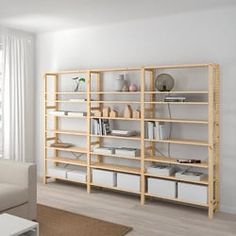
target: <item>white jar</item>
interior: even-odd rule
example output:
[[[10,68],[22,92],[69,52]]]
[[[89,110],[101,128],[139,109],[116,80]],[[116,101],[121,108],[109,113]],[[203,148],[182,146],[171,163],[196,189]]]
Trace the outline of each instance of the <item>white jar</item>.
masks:
[[[124,78],[124,74],[119,74],[117,78],[115,80],[115,91],[120,91],[118,92],[122,91],[122,89],[124,85],[124,80],[125,82]]]

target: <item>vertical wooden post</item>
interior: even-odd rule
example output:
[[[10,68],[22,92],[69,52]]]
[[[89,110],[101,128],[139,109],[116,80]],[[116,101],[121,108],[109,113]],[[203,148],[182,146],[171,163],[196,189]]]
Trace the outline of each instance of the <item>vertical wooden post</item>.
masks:
[[[215,193],[216,199],[216,210],[219,210],[220,194],[220,183],[219,172],[220,172],[219,168],[220,162],[219,164],[220,154],[220,112],[220,69],[219,65],[216,65],[215,71],[216,69],[215,82],[216,87],[215,96],[216,110],[215,115],[216,113],[215,136],[216,147],[215,158],[216,158],[215,165],[216,165],[215,168],[216,176],[215,189],[216,195]]]
[[[47,84],[47,74],[45,74],[44,79],[44,184],[47,184],[47,128],[48,130],[47,125],[47,100],[48,96],[47,95],[48,91]]]
[[[150,73],[150,91],[154,91],[154,70],[151,70]],[[150,107],[150,113],[152,118],[154,118],[155,112],[155,104],[153,103],[151,103],[149,109]],[[155,154],[155,144],[156,146],[155,142],[152,142],[150,143],[151,147],[151,156],[153,157]],[[151,100],[150,98],[151,102],[153,102],[155,98],[155,94],[153,93],[151,93],[150,96]]]
[[[98,72],[97,75],[97,92],[102,92],[103,90],[103,80],[102,80],[100,72]],[[99,144],[99,146],[101,146],[103,142],[103,139],[101,137],[97,137],[96,140]],[[97,160],[99,163],[103,161],[103,157],[101,155],[97,155]],[[99,101],[103,101],[103,94],[101,93],[98,94],[98,99]],[[101,110],[103,109],[103,103],[99,104],[100,111]]]
[[[91,73],[89,70],[87,73],[86,83],[87,101],[86,103],[87,107],[87,192],[90,193],[91,189],[91,153],[90,155],[91,147],[91,140],[90,131],[91,133],[90,125],[91,119],[90,121],[91,105],[90,99],[91,85]]]
[[[213,65],[210,64],[208,67],[208,217],[211,219],[213,217],[214,207],[213,197],[214,195],[213,191],[214,191],[214,140],[214,91],[214,72]]]
[[[58,89],[58,81],[59,77],[57,73],[54,78],[54,100],[58,100],[58,93],[57,95]],[[58,117],[56,116],[54,116],[54,131],[58,130]],[[55,142],[58,142],[58,133],[56,132],[54,132]],[[58,150],[55,149],[54,152],[54,157],[58,157]],[[58,102],[55,102],[55,109],[58,110],[59,104]],[[55,164],[58,165],[58,163]]]
[[[145,70],[143,67],[141,70],[141,204],[144,204],[145,202],[145,160],[144,162],[145,154],[145,146],[144,135],[145,135],[144,120],[145,108],[144,103],[145,97],[144,93],[145,87]]]

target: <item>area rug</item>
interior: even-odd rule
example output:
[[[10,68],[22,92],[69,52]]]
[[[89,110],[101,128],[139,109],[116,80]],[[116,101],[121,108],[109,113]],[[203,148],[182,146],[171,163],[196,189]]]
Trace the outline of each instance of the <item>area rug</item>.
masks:
[[[108,222],[101,220],[73,213],[50,207],[43,205],[38,205],[37,209],[38,211],[37,216],[37,220],[39,224],[39,228],[40,236],[124,236],[133,229],[126,226]]]

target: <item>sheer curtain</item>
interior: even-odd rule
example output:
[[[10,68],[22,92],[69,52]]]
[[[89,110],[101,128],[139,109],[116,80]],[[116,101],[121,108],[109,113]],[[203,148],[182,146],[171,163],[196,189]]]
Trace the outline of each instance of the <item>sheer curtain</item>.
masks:
[[[34,37],[29,34],[9,29],[3,29],[2,32],[3,58],[3,92],[2,97],[3,103],[3,115],[2,119],[3,123],[3,158],[26,162],[33,160],[32,152],[33,144],[33,93],[34,58]]]

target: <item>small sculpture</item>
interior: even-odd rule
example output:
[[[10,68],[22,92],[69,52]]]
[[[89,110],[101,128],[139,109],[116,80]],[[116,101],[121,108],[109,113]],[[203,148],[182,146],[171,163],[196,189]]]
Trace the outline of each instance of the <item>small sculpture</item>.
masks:
[[[124,112],[124,118],[132,118],[132,109],[130,105],[126,105]]]
[[[118,112],[115,110],[111,110],[110,115],[110,117],[118,117]]]
[[[124,80],[122,91],[123,92],[128,92],[129,90],[128,81],[126,80]]]
[[[115,81],[114,88],[115,86],[115,91],[120,92],[122,91],[124,84],[124,80],[125,82],[124,78],[124,74],[119,74]]]
[[[74,92],[77,92],[84,91],[86,86],[85,85],[85,78],[82,78],[76,77],[71,79],[74,80],[76,84],[76,86],[74,90]]]
[[[102,115],[102,114],[101,110],[95,110],[94,112],[94,116],[97,117],[101,117]]]
[[[111,111],[110,107],[104,107],[103,109],[102,116],[105,117],[109,117]]]
[[[130,84],[129,89],[130,92],[136,92],[138,89],[137,85],[133,83],[134,84]]]
[[[141,118],[141,114],[140,110],[137,109],[133,111],[133,118],[140,119]]]

